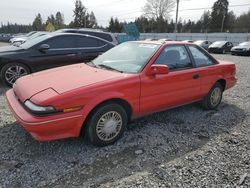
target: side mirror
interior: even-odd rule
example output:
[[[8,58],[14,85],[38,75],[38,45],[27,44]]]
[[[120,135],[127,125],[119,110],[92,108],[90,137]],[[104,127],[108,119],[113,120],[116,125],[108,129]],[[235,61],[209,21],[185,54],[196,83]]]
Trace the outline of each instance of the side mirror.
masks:
[[[169,72],[169,67],[166,65],[154,64],[156,65],[152,65],[149,70],[147,74],[148,75],[157,75],[168,74]]]
[[[40,44],[39,51],[45,52],[43,51],[45,51],[51,48],[50,47],[48,44],[42,44],[41,46]]]

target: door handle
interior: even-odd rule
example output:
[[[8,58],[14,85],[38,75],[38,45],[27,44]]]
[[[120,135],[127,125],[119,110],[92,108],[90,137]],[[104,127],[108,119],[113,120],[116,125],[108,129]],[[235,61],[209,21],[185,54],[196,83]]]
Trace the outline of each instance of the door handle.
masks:
[[[194,74],[193,77],[193,79],[199,79],[200,77],[200,75],[198,74]]]

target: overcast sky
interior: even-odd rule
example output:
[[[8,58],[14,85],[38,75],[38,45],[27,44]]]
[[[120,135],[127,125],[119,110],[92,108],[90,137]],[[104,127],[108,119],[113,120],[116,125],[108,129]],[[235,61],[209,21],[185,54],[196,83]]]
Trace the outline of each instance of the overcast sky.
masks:
[[[55,14],[57,11],[61,11],[64,15],[66,24],[73,20],[73,14],[74,4],[75,0],[1,0],[0,5],[0,20],[4,25],[8,22],[22,24],[29,24],[33,22],[35,16],[38,12],[42,15],[44,22],[51,13]],[[142,14],[142,8],[145,4],[146,0],[82,0],[83,3],[88,10],[89,11],[93,11],[95,14],[99,25],[107,26],[109,20],[111,16],[118,17],[120,21],[130,21]],[[180,10],[179,15],[183,20],[187,19],[195,20],[199,19],[202,14],[205,10],[186,10],[184,9],[205,8],[213,7],[212,6],[215,0],[180,0]],[[229,7],[229,9],[234,11],[238,15],[249,10],[250,10],[250,6],[241,6],[237,7]],[[229,0],[230,5],[234,5],[249,4],[250,0]],[[175,12],[172,13],[172,18],[174,18]]]

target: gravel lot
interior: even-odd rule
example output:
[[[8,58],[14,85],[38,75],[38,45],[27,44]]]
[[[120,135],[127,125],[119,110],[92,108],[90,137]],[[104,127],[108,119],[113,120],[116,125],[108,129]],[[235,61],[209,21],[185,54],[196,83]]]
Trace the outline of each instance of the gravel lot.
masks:
[[[216,187],[250,187],[250,83],[250,57],[242,57],[227,55],[215,55],[215,57],[235,62],[237,66],[238,85],[226,92],[222,103],[218,111],[203,111],[199,104],[193,104],[159,113],[154,114],[138,120],[130,124],[123,138],[114,145],[102,148],[98,148],[88,144],[81,138],[42,143],[37,142],[16,123],[8,108],[4,95],[6,89],[0,83],[0,183],[0,187],[108,187]]]

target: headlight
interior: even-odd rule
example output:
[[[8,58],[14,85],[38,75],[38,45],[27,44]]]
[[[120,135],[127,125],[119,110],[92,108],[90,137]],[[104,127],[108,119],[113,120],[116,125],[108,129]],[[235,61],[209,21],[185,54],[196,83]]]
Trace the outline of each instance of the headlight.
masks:
[[[59,112],[63,112],[61,110],[57,110],[52,106],[39,106],[35,104],[28,100],[27,99],[24,103],[24,104],[26,107],[27,108],[34,114],[37,115],[46,115]]]
[[[62,109],[56,109],[55,107],[51,106],[39,106],[33,103],[29,100],[26,100],[24,103],[25,107],[34,114],[39,116],[55,114],[56,113],[66,113],[78,111],[82,109],[84,107],[80,106],[74,107]]]

